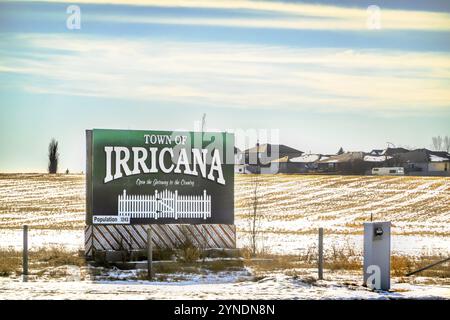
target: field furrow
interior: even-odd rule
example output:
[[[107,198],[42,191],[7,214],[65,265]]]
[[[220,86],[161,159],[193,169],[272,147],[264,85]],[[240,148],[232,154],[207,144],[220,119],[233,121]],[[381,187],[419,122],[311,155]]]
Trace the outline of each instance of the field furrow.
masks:
[[[390,220],[393,225],[393,234],[399,238],[397,248],[403,252],[434,248],[444,254],[449,252],[450,244],[450,179],[437,177],[388,177],[354,176],[268,175],[235,175],[235,220],[238,230],[238,242],[244,246],[248,238],[249,224],[248,216],[253,206],[255,186],[258,203],[259,229],[265,240],[265,246],[272,250],[294,251],[315,240],[315,235],[318,227],[324,227],[329,237],[336,237],[338,243],[358,242],[362,232],[362,223],[369,220],[371,213],[376,220]],[[77,234],[68,237],[81,242],[85,216],[85,177],[80,175],[10,174],[0,174],[0,226],[3,245],[12,242],[4,238],[17,232],[24,223],[35,229],[60,232],[66,230]]]

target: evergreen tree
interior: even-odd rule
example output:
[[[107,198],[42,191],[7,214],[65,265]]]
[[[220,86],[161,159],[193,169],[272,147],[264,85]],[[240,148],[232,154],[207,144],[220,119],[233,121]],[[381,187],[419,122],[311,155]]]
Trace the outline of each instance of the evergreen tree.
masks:
[[[52,139],[49,145],[48,150],[48,156],[49,160],[48,167],[48,172],[51,174],[56,174],[58,169],[59,154],[58,149],[58,142],[54,139]]]

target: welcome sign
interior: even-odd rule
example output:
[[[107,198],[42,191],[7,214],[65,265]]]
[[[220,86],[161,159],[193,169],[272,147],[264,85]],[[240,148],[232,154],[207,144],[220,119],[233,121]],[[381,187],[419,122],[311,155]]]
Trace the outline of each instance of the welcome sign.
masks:
[[[206,224],[234,224],[234,136],[228,133],[119,130],[94,129],[86,131],[87,147],[87,176],[86,185],[87,207],[86,224],[167,224],[171,223]]]

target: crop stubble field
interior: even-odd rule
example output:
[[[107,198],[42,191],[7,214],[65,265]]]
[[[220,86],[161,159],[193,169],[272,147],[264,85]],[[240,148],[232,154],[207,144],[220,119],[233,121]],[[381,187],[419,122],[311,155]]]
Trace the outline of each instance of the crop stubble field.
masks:
[[[252,208],[255,184],[257,184],[258,214],[262,216],[260,224],[262,249],[283,253],[295,253],[314,244],[318,227],[325,227],[325,245],[348,246],[358,249],[362,243],[362,223],[369,220],[372,213],[374,220],[393,221],[393,250],[409,255],[428,253],[449,254],[450,240],[450,178],[432,177],[408,177],[281,175],[235,175],[235,220],[238,230],[238,246],[246,245],[249,225],[246,217]],[[20,227],[27,223],[34,231],[34,244],[38,246],[45,243],[58,244],[70,247],[82,247],[83,239],[85,199],[85,175],[9,174],[0,174],[0,224],[1,246],[16,246],[20,241]]]

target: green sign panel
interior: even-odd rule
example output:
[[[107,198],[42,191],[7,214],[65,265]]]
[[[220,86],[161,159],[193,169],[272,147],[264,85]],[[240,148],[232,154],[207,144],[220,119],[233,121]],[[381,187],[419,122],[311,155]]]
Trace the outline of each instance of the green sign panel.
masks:
[[[86,131],[87,145],[87,207],[86,224],[157,224],[182,223],[197,224],[201,223],[214,224],[234,224],[234,135],[228,133],[118,130],[95,129]]]

